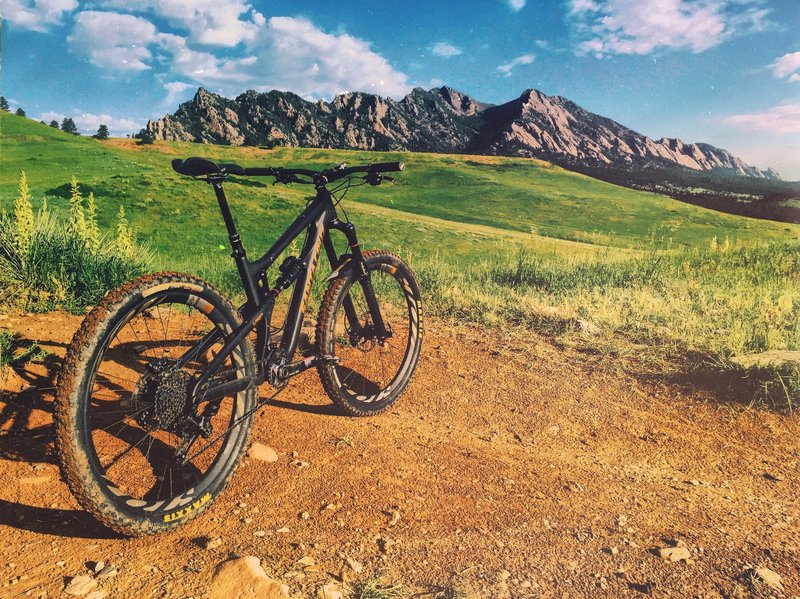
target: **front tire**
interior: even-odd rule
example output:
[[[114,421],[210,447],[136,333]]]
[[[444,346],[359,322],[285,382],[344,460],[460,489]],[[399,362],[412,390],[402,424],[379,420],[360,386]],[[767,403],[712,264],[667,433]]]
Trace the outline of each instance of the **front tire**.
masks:
[[[380,311],[391,336],[382,341],[368,335],[372,325],[362,286],[355,272],[333,281],[323,298],[316,332],[317,352],[324,359],[318,369],[325,391],[334,403],[347,413],[354,416],[372,416],[384,412],[404,393],[414,374],[421,350],[423,337],[421,296],[418,283],[412,270],[395,254],[382,250],[372,250],[363,253]],[[357,323],[351,322],[346,313],[345,304],[348,297],[354,307]]]
[[[244,416],[255,404],[255,387],[221,399],[216,413],[209,418],[214,434],[195,441],[184,464],[174,458],[186,434],[188,418],[197,415],[204,405],[193,407],[189,398],[193,378],[204,370],[225,336],[241,324],[241,318],[228,299],[201,278],[179,273],[160,273],[142,276],[109,293],[86,318],[74,336],[58,381],[55,408],[56,447],[64,477],[79,503],[105,525],[125,535],[136,536],[157,533],[177,527],[201,514],[224,488],[237,468],[249,438],[253,415]],[[251,342],[245,338],[223,365],[233,377],[252,376],[256,370]]]

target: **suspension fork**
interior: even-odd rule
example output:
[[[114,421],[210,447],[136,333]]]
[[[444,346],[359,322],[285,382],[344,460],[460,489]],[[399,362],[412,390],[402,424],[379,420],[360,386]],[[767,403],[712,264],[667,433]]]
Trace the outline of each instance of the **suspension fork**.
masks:
[[[355,226],[351,223],[343,223],[335,218],[329,225],[328,229],[335,229],[341,231],[347,239],[350,252],[350,256],[356,276],[363,291],[372,322],[372,329],[371,334],[379,340],[383,340],[391,336],[385,325],[372,284],[369,271],[356,235]],[[362,328],[350,292],[343,300],[343,307],[351,330],[363,334]],[[347,259],[340,260],[337,255],[327,230],[323,242],[333,269],[343,266]]]

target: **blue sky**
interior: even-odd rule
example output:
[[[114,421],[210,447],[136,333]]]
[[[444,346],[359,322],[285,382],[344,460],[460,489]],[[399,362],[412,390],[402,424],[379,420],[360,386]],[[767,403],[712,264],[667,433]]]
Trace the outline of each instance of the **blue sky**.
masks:
[[[785,178],[800,180],[800,2],[796,0],[559,0],[364,1],[342,2],[215,0],[0,0],[2,23],[1,93],[31,117],[48,121],[70,115],[86,133],[93,133],[102,121],[117,135],[137,131],[149,119],[175,110],[179,102],[190,99],[199,85],[232,98],[247,89],[288,89],[308,98],[329,98],[342,91],[362,90],[399,98],[416,86],[427,88],[446,84],[485,102],[509,101],[531,86],[551,95],[562,95],[593,112],[607,116],[653,138],[678,137],[687,142],[707,142],[730,150],[753,165],[776,168]]]

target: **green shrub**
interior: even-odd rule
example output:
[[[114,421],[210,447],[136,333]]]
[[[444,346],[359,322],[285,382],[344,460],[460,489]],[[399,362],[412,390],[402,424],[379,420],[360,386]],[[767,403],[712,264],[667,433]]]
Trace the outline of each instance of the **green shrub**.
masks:
[[[57,308],[80,310],[87,306],[96,304],[106,292],[132,277],[144,272],[151,258],[147,250],[135,249],[130,229],[126,228],[126,244],[124,248],[102,236],[96,222],[96,207],[90,195],[91,218],[87,220],[84,214],[77,182],[73,177],[72,185],[73,191],[68,222],[66,227],[55,211],[42,209],[34,219],[19,218],[20,211],[16,211],[14,216],[3,214],[0,218],[0,301],[28,310],[41,311]],[[20,244],[20,236],[27,241]]]

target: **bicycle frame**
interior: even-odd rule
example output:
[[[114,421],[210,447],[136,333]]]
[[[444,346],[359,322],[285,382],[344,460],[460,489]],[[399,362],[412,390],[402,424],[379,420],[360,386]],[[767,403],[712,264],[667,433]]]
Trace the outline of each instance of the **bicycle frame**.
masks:
[[[262,383],[271,375],[272,382],[285,380],[315,365],[327,357],[315,355],[293,364],[291,360],[297,348],[304,315],[323,245],[333,270],[332,279],[355,272],[362,286],[373,324],[371,333],[380,340],[390,337],[381,315],[353,224],[338,219],[332,195],[324,186],[317,186],[315,197],[287,229],[261,257],[254,261],[249,260],[232,216],[223,187],[224,175],[209,175],[207,180],[214,190],[227,231],[234,259],[247,300],[240,310],[244,322],[236,329],[224,335],[225,343],[206,370],[196,381],[193,392],[196,403],[222,397]],[[209,388],[203,387],[242,341],[255,327],[257,331],[256,355],[259,371],[254,375],[223,382]],[[278,296],[290,285],[294,285],[285,322],[284,332],[278,349],[272,343],[270,332],[272,310]],[[298,258],[285,260],[280,275],[272,288],[268,288],[266,272],[297,237],[307,231],[306,240]],[[183,355],[182,361],[200,352],[222,338],[223,332],[213,331]],[[331,230],[341,231],[347,240],[351,252],[338,257],[330,234]],[[357,327],[359,320],[350,296],[344,300],[344,310],[351,327]]]

